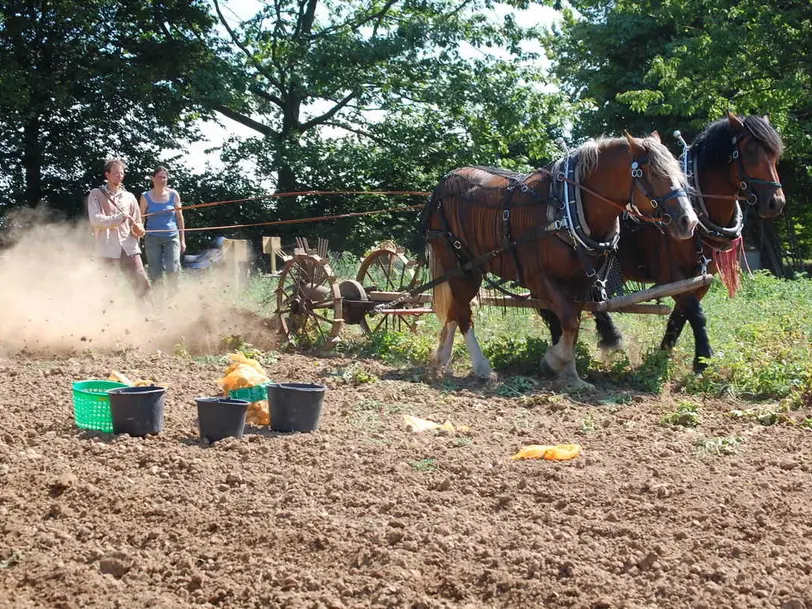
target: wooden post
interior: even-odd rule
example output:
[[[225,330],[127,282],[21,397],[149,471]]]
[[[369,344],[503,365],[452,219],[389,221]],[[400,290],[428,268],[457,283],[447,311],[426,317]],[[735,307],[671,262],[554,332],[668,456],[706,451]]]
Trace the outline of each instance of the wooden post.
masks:
[[[242,240],[226,239],[223,248],[224,261],[229,274],[233,279],[233,287],[238,290],[242,289],[245,277],[245,266],[250,260],[250,243],[246,240]]]
[[[263,236],[262,239],[263,253],[270,256],[270,264],[271,274],[277,275],[276,262],[277,255],[281,252],[281,238],[278,236]]]
[[[708,274],[667,284],[657,285],[642,291],[629,294],[598,303],[595,310],[602,312],[610,312],[619,310],[645,301],[674,295],[695,290],[699,288],[711,284],[714,275]]]

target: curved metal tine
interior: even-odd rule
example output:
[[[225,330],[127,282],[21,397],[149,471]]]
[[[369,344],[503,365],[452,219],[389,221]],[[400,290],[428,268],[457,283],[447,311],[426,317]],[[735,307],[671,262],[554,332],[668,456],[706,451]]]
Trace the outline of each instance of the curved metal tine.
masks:
[[[308,312],[309,315],[315,318],[323,321],[330,324],[331,326],[335,324],[335,320],[319,314],[314,312],[311,308]]]
[[[404,289],[404,279],[405,281],[406,272],[408,269],[408,264],[403,264],[400,271],[400,279],[397,288],[400,291]]]
[[[305,296],[304,291],[305,280],[310,279],[310,277],[305,270],[298,265],[294,265],[291,270],[295,270],[295,278],[293,272],[290,274],[292,278],[292,286],[296,291],[296,296]]]
[[[380,329],[382,325],[384,325],[387,321],[388,315],[384,314],[383,313],[372,331],[373,334],[377,333]],[[385,329],[388,330],[388,327]]]
[[[315,329],[321,337],[322,340],[326,340],[325,334],[321,327],[321,324],[318,323],[317,316],[308,310],[304,326],[305,330],[306,330],[309,324],[309,321],[312,321],[312,325],[316,328]]]
[[[330,298],[312,302],[310,305],[311,309],[326,308],[333,308],[334,300],[331,296]]]
[[[376,257],[376,261],[384,275],[386,279],[387,283],[387,288],[393,287],[392,280],[391,282],[390,272],[386,270],[386,268],[381,261],[381,256]],[[391,260],[390,262],[390,271],[391,269]]]

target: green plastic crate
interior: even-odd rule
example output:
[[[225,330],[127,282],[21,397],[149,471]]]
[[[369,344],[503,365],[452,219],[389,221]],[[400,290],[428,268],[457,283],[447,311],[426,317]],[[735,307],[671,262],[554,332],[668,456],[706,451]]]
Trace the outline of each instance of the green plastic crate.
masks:
[[[252,387],[238,389],[230,391],[229,398],[236,399],[246,400],[252,403],[268,399],[267,389],[269,382]]]
[[[128,386],[122,383],[104,380],[86,380],[73,383],[73,401],[75,422],[78,427],[84,429],[101,431],[111,433],[113,430],[109,399],[108,390]]]

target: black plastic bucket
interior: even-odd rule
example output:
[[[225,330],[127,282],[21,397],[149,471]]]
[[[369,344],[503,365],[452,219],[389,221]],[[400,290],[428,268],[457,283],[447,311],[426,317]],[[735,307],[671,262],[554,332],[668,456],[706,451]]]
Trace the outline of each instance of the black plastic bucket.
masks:
[[[301,383],[269,383],[268,388],[268,397],[272,430],[283,432],[309,432],[317,430],[322,409],[325,387],[317,384]]]
[[[132,436],[145,436],[149,434],[157,434],[163,430],[163,422],[164,400],[166,388],[155,386],[138,386],[136,387],[124,387],[108,391],[113,430],[115,434],[128,434]]]
[[[246,420],[246,415],[250,402],[245,400],[222,397],[203,397],[196,399],[198,414],[199,431],[201,439],[206,439],[212,443],[227,437],[242,437]]]

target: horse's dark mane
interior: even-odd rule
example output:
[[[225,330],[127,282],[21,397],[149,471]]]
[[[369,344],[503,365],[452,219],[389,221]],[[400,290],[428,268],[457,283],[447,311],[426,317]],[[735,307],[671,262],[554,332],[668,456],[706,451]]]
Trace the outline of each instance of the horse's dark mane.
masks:
[[[728,162],[732,148],[730,127],[728,118],[723,118],[708,125],[697,137],[692,145],[692,149],[696,152],[698,161],[706,170],[725,166]],[[745,127],[769,153],[779,158],[783,152],[783,142],[777,131],[763,118],[753,115],[739,117],[744,123]]]
[[[473,166],[474,168],[491,174],[500,176],[510,180],[515,180],[519,182],[524,182],[532,174],[528,173],[522,173],[498,167],[488,166]]]

